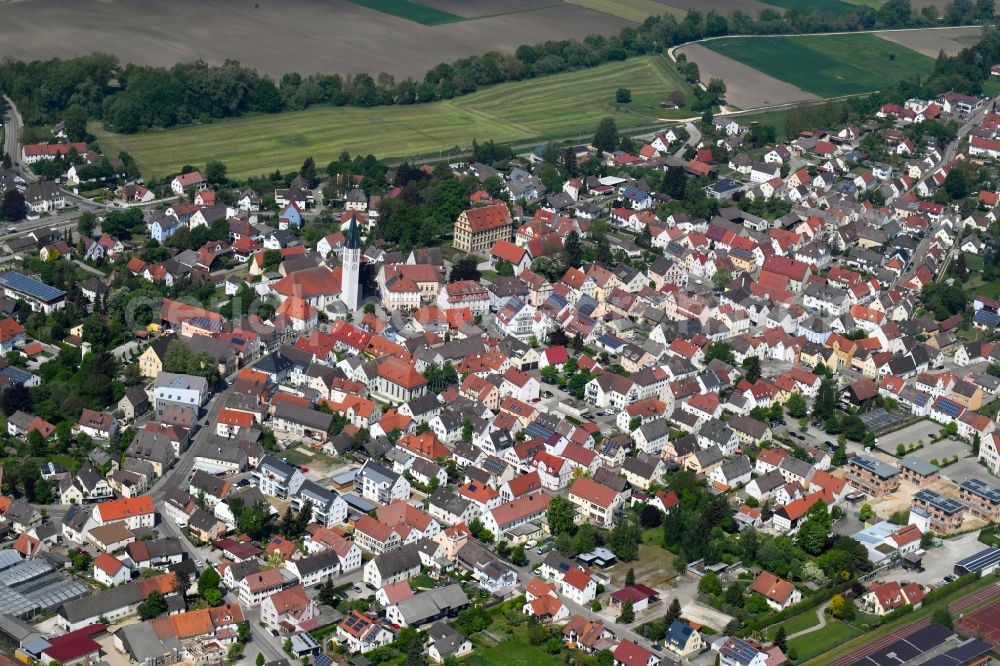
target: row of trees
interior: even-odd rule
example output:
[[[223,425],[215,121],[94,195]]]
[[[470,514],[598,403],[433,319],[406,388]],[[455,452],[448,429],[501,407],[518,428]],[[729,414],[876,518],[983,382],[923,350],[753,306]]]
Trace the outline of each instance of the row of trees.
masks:
[[[84,138],[88,119],[99,118],[116,131],[129,133],[152,127],[165,127],[240,115],[302,109],[317,104],[365,106],[424,103],[471,93],[484,86],[584,68],[639,55],[660,52],[669,47],[702,38],[730,34],[785,34],[805,32],[870,30],[876,28],[920,27],[941,24],[936,7],[929,7],[916,14],[908,0],[889,0],[878,10],[862,5],[842,14],[794,9],[782,13],[772,8],[761,11],[757,18],[737,10],[729,16],[692,11],[679,21],[671,14],[651,16],[636,28],[627,28],[613,36],[592,35],[582,40],[561,40],[521,46],[511,53],[490,52],[435,66],[420,80],[397,80],[390,74],[286,74],[277,82],[232,59],[217,67],[200,61],[164,68],[121,64],[115,56],[99,53],[67,60],[9,61],[0,66],[0,90],[13,97],[29,126],[64,121],[71,139]],[[956,24],[993,18],[994,0],[955,0],[945,12],[944,22]],[[115,77],[122,86],[114,91],[108,84]]]

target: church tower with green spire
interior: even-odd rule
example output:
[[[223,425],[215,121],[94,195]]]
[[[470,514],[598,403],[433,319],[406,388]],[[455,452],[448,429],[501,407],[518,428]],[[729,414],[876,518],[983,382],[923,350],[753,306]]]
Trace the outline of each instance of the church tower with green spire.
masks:
[[[342,254],[341,299],[349,311],[358,311],[359,291],[361,243],[355,216],[352,216],[346,239],[345,248]]]

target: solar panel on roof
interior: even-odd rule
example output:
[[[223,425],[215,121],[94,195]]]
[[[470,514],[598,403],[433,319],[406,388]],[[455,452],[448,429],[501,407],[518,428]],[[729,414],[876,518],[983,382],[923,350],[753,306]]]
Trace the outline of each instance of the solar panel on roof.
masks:
[[[65,296],[65,292],[54,287],[45,284],[39,281],[14,271],[7,271],[0,274],[0,283],[11,289],[28,295],[43,301],[50,302],[55,301]]]
[[[939,398],[936,402],[934,407],[936,410],[954,418],[958,416],[961,411],[962,411],[963,407],[957,403],[944,398]]]
[[[881,666],[897,666],[920,655],[923,651],[910,644],[904,640],[900,640],[893,643],[887,647],[868,657]]]
[[[921,651],[925,652],[940,645],[948,638],[955,634],[953,631],[939,624],[931,624],[921,629],[906,637],[905,641],[911,644]]]
[[[961,663],[968,663],[972,660],[988,654],[993,649],[990,644],[981,639],[973,638],[965,643],[952,649],[945,653],[945,655]]]

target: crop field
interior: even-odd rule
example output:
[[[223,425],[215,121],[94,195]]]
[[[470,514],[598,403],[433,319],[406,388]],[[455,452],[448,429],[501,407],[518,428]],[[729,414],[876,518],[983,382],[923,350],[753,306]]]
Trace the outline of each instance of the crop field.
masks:
[[[689,116],[689,110],[661,112],[657,104],[673,90],[690,91],[661,56],[648,56],[522,82],[499,85],[452,100],[421,105],[372,108],[318,107],[303,111],[241,118],[190,127],[128,135],[105,132],[98,124],[91,127],[104,151],[113,155],[124,149],[135,158],[146,179],[158,178],[179,170],[185,164],[202,165],[212,158],[225,161],[230,175],[237,177],[298,168],[305,157],[313,156],[320,165],[344,151],[387,157],[410,157],[469,147],[472,141],[524,142],[555,136],[590,135],[602,117],[614,117],[620,128],[649,126],[659,118]],[[624,85],[632,91],[632,102],[620,109],[614,102],[615,90]]]
[[[349,0],[351,3],[387,14],[409,20],[424,25],[436,25],[464,20],[462,16],[443,11],[409,0]]]
[[[624,19],[640,23],[651,15],[659,15],[670,13],[683,17],[684,11],[661,3],[654,0],[564,0],[570,4],[580,6]]]
[[[188,0],[154,3],[143,0],[84,2],[77,0],[0,0],[0,56],[24,60],[74,57],[99,50],[115,54],[124,63],[164,66],[201,59],[216,66],[231,58],[278,79],[287,72],[356,74],[387,72],[398,78],[419,78],[436,65],[493,50],[508,54],[521,45],[600,34],[612,35],[635,22],[557,0],[287,0],[257,0],[243,2]]]
[[[735,38],[704,41],[702,46],[741,64],[749,66],[769,76],[821,97],[830,97],[878,90],[893,82],[919,75],[925,76],[933,70],[933,60],[912,50],[872,34],[848,34],[800,37]]]
[[[784,10],[793,9],[799,9],[803,11],[819,11],[834,14],[844,14],[857,8],[844,0],[766,0],[767,4]]]
[[[957,27],[931,30],[908,30],[888,31],[875,33],[879,38],[893,42],[919,53],[935,59],[942,50],[949,56],[954,55],[965,48],[978,43],[982,36],[982,29],[977,27]]]
[[[714,42],[703,42],[684,46],[677,50],[698,65],[702,80],[717,78],[723,79],[727,86],[726,102],[728,107],[736,109],[754,109],[763,107],[818,99],[817,95],[774,77],[760,70],[731,58],[707,47]]]

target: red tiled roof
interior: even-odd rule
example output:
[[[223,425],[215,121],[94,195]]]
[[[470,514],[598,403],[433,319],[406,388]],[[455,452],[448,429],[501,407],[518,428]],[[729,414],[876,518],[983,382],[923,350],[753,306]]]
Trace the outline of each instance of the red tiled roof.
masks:
[[[472,233],[477,233],[512,224],[512,220],[510,212],[505,203],[499,202],[491,206],[479,207],[466,210],[464,214],[468,220],[470,227]]]

